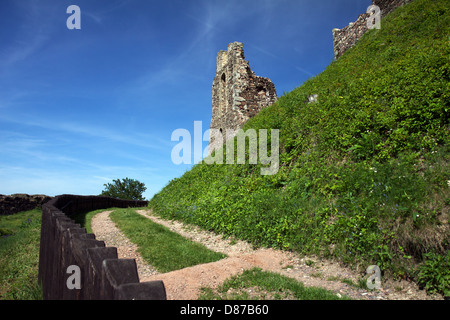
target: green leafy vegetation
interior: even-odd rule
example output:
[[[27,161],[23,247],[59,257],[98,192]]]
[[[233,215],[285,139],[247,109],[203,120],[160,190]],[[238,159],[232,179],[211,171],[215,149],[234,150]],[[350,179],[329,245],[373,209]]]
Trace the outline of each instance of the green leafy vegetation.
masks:
[[[260,175],[261,164],[226,165],[199,163],[181,177],[169,182],[149,203],[155,213],[167,218],[180,220],[263,246],[292,250],[302,254],[315,254],[363,268],[376,263],[385,276],[414,279],[436,288],[432,281],[438,274],[436,267],[424,267],[420,273],[415,272],[417,265],[426,265],[431,251],[438,257],[446,257],[450,245],[449,228],[450,189],[449,117],[450,85],[450,10],[448,1],[440,0],[433,1],[417,0],[394,11],[383,20],[381,29],[369,30],[358,43],[319,75],[310,79],[247,122],[243,129],[280,129],[280,167],[277,175]],[[318,102],[308,103],[308,95],[318,94]],[[448,284],[448,277],[442,280]]]
[[[128,238],[139,247],[138,251],[144,260],[148,262],[160,272],[168,272],[199,264],[217,261],[226,257],[226,255],[212,251],[200,244],[184,238],[180,235],[159,224],[154,223],[151,220],[136,213],[135,209],[116,209],[110,215],[111,218]]]
[[[285,299],[298,300],[347,300],[350,298],[344,297],[340,297],[330,291],[320,288],[310,287],[306,287],[300,282],[288,277],[275,273],[263,271],[259,268],[254,268],[245,271],[241,274],[232,277],[228,279],[220,286],[216,289],[206,288],[202,288],[202,295],[198,298],[201,300],[281,300]]]
[[[439,293],[443,294],[447,297],[450,297],[450,252],[445,256],[436,254],[432,252],[428,252],[430,253],[425,254],[425,263],[419,267],[418,272],[418,284],[424,287],[428,292],[435,293]]]
[[[38,269],[41,221],[41,211],[38,209],[7,216],[0,216],[0,228],[1,232],[0,241],[0,299],[5,300],[29,300],[42,299],[42,292],[41,288],[38,284]]]

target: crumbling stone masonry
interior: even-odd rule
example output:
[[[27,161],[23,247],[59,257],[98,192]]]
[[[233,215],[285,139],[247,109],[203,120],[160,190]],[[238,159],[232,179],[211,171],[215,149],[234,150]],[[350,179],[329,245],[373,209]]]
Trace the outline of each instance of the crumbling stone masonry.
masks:
[[[344,54],[345,51],[354,46],[359,39],[369,30],[367,26],[367,20],[371,14],[366,13],[362,13],[356,21],[351,23],[347,26],[341,29],[336,28],[332,30],[333,34],[333,38],[334,56],[335,60]],[[372,4],[378,6],[381,12],[381,18],[383,18],[398,7],[413,1],[414,0],[372,0]]]
[[[213,80],[212,93],[212,118],[210,128],[219,130],[223,136],[223,141],[214,141],[214,136],[210,135],[209,153],[222,145],[226,140],[226,134],[226,130],[237,130],[241,128],[247,120],[254,116],[262,109],[272,104],[277,100],[277,96],[275,87],[271,80],[267,78],[256,76],[249,66],[249,62],[245,60],[243,48],[243,44],[239,42],[233,42],[228,45],[227,51],[220,50],[217,56],[217,63],[216,74]]]

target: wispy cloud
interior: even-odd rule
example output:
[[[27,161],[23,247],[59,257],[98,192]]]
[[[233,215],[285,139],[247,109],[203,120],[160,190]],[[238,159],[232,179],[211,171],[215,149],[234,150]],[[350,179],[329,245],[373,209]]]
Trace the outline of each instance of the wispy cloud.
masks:
[[[11,23],[10,28],[14,30],[8,37],[2,38],[2,50],[0,50],[0,69],[4,72],[18,63],[32,56],[46,45],[51,40],[55,27],[52,23],[56,10],[52,4],[32,1],[14,1],[13,11],[20,13],[15,16],[19,17],[20,21],[8,21]]]
[[[267,50],[259,46],[253,45],[255,44],[250,43],[249,45],[258,51],[262,53],[275,59],[281,59],[278,56],[271,52],[270,52]]]
[[[301,72],[311,77],[314,77],[315,75],[307,70],[298,66],[295,66],[295,70],[296,69]]]
[[[104,20],[102,16],[97,14],[92,13],[91,11],[83,10],[82,13],[84,18],[86,16],[99,25],[102,25]]]
[[[49,121],[43,118],[38,118],[34,116],[21,115],[17,115],[13,118],[0,113],[0,120],[11,123],[14,123],[27,126],[38,127],[51,131],[57,131],[97,138],[103,138],[111,141],[140,147],[148,149],[160,150],[164,150],[171,145],[169,140],[161,139],[158,135],[142,134],[139,135],[135,132],[131,135],[126,134],[122,131],[98,126],[94,126],[83,123],[57,120]]]
[[[84,6],[81,7],[82,17],[86,16],[93,21],[99,25],[103,25],[104,21],[112,16],[115,12],[126,9],[124,8],[131,3],[131,0],[119,0],[115,1],[109,1],[101,4],[97,10],[93,9],[97,6],[92,6],[88,9]]]
[[[165,141],[155,136],[148,139],[140,139],[133,135],[127,135],[120,131],[108,129],[109,128],[96,127],[84,124],[67,122],[64,122],[57,125],[58,130],[61,130],[77,134],[81,134],[93,137],[104,138],[113,141],[122,143],[141,147],[149,149],[154,149],[163,150]],[[47,125],[46,129],[50,129]]]
[[[14,66],[18,62],[22,61],[33,55],[37,51],[44,46],[49,37],[45,35],[37,35],[25,41],[16,40],[5,49],[2,52],[0,56],[0,65],[2,69],[10,68]]]
[[[271,52],[259,46],[253,45],[255,44],[250,43],[249,45],[256,50],[274,59],[279,61],[283,61],[283,63],[289,63],[289,59],[283,59],[282,57],[278,56]],[[304,74],[305,74],[310,77],[314,77],[315,75],[311,72],[301,67],[292,65],[292,67]]]
[[[91,175],[84,175],[77,171],[59,170],[44,168],[16,166],[6,166],[0,164],[0,193],[8,194],[19,193],[40,194],[44,192],[48,195],[53,196],[64,193],[85,194],[99,194],[104,181]]]

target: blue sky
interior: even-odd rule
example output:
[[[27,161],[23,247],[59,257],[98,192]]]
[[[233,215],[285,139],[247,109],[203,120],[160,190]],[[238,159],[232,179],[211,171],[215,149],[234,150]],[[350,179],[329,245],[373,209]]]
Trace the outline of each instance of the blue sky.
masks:
[[[279,96],[294,89],[326,68],[333,61],[332,28],[341,28],[357,18],[371,4],[371,0],[167,0],[163,1],[139,0],[39,0],[0,0],[0,194],[22,193],[55,195],[62,194],[94,195],[101,193],[105,184],[115,179],[128,177],[145,183],[147,190],[144,195],[148,200],[172,179],[181,176],[192,165],[174,165],[171,160],[171,150],[179,142],[171,141],[171,133],[180,127],[193,132],[194,121],[202,121],[204,133],[209,127],[211,119],[211,92],[217,52],[227,48],[228,42],[243,41],[245,56],[255,74],[272,79]],[[71,4],[81,8],[81,30],[69,30],[65,23],[70,16],[66,11]]]

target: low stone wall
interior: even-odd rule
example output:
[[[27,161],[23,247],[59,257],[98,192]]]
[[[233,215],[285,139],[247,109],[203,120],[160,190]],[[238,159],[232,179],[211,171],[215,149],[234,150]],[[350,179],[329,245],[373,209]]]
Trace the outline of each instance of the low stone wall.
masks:
[[[40,208],[47,202],[53,198],[46,195],[39,195],[17,194],[13,194],[11,195],[0,195],[0,215],[11,215],[22,211],[26,211],[34,209],[37,207]]]
[[[370,15],[365,13],[360,15],[356,21],[351,23],[347,26],[341,29],[333,29],[333,40],[334,56],[336,60],[343,55],[349,48],[353,47],[356,43],[368,30],[367,23],[367,19]]]
[[[95,235],[88,233],[69,217],[74,214],[83,213],[99,209],[105,209],[113,207],[139,207],[147,205],[147,201],[131,201],[99,196],[89,196],[61,195],[44,204],[42,208],[41,240],[40,245],[39,270],[39,282],[42,284],[44,299],[51,300],[166,300],[166,294],[163,281],[139,282],[136,263],[134,259],[118,259],[117,248],[113,247],[106,247],[104,242],[96,240]]]

